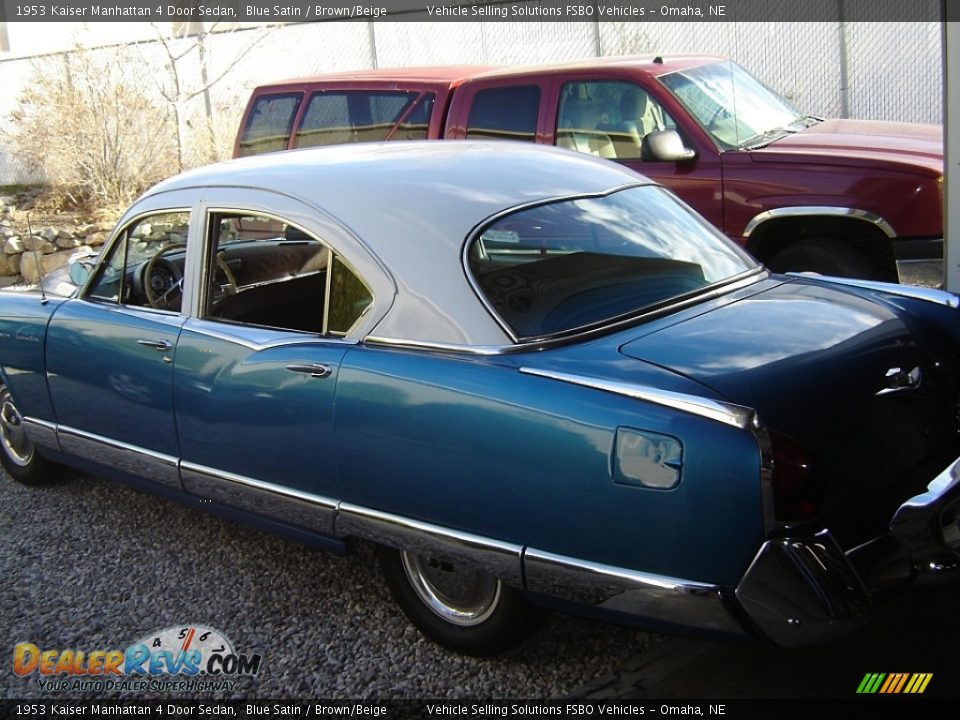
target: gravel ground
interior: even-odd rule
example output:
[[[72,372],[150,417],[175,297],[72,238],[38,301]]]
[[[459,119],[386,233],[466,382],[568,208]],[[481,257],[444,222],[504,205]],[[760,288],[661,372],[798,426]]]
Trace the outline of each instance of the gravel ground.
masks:
[[[544,629],[523,647],[494,659],[477,659],[454,654],[423,639],[394,605],[381,580],[371,549],[363,547],[349,557],[339,557],[94,477],[70,472],[66,478],[44,487],[28,488],[0,475],[0,525],[5,535],[0,554],[0,658],[0,698],[50,697],[38,687],[36,673],[23,679],[13,674],[11,660],[16,642],[30,642],[42,649],[120,649],[151,632],[175,625],[197,624],[222,630],[239,652],[262,654],[263,666],[257,677],[240,679],[232,692],[146,694],[154,697],[257,698],[392,698],[481,699],[562,697],[616,668],[657,640],[653,635],[553,613]],[[111,693],[57,693],[57,698],[109,698]]]

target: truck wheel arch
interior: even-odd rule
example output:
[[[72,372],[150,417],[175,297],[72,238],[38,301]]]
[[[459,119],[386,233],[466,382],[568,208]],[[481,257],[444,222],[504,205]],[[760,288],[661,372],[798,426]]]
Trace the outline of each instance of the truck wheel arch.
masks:
[[[815,252],[821,251],[829,244],[837,244],[838,267],[863,267],[873,279],[897,281],[897,272],[892,243],[897,234],[891,225],[881,217],[868,211],[837,207],[802,206],[777,208],[760,213],[748,222],[743,232],[745,248],[762,262],[770,264],[777,257],[800,256],[805,248]]]

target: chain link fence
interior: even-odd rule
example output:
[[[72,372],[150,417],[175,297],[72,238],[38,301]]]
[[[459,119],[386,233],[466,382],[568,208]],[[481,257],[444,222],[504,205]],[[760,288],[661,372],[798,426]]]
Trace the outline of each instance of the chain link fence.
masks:
[[[197,42],[197,37],[167,41],[173,53],[187,52],[172,76],[169,56],[161,41],[139,42],[126,49],[139,85],[159,103],[179,110],[185,165],[199,164],[228,155],[248,94],[255,85],[291,77],[363,68],[450,64],[531,65],[597,56],[692,53],[730,56],[811,115],[933,123],[942,123],[941,27],[937,19],[937,0],[916,0],[930,7],[930,22],[843,22],[843,8],[865,0],[823,0],[836,3],[836,21],[800,23],[748,22],[400,22],[334,22],[293,24],[210,33]],[[0,60],[0,129],[9,128],[9,115],[23,89],[43,72],[63,72],[65,54]],[[39,180],[32,169],[19,162],[6,139],[0,134],[0,184]],[[224,78],[204,92],[200,89],[222,74]],[[94,51],[116,54],[116,46]],[[179,95],[171,88],[176,81],[181,86]]]

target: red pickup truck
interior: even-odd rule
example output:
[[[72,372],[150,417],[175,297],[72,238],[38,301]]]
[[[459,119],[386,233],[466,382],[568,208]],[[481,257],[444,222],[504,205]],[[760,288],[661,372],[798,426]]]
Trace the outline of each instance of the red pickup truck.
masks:
[[[717,57],[679,56],[647,58],[606,58],[545,67],[517,68],[447,67],[376,70],[314,76],[262,86],[254,90],[244,115],[234,151],[237,156],[317,145],[379,140],[493,138],[552,144],[623,163],[669,187],[715,225],[775,271],[805,271],[932,285],[942,282],[943,145],[940,126],[853,120],[825,120],[804,114],[732,61]]]

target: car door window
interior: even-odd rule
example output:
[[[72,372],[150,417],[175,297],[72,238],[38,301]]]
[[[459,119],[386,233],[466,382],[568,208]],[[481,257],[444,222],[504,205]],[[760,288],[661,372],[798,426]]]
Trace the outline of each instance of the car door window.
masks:
[[[86,295],[86,299],[102,303],[109,303],[177,312],[181,310],[183,282],[186,267],[186,250],[190,215],[185,211],[153,214],[136,220],[117,235]]]
[[[366,285],[346,263],[322,241],[296,226],[277,219],[255,214],[217,213],[212,215],[209,226],[211,251],[207,263],[207,288],[204,317],[210,319],[270,328],[339,336],[345,335],[372,303],[372,295]]]
[[[535,142],[540,104],[540,87],[535,85],[486,88],[478,91],[474,96],[469,114],[466,135],[467,139],[481,139],[486,138],[519,140]]]
[[[615,159],[644,159],[643,139],[653,131],[676,128],[675,122],[646,90],[633,83],[622,81],[579,81],[564,84],[561,90],[555,138],[556,145],[596,156]]]

